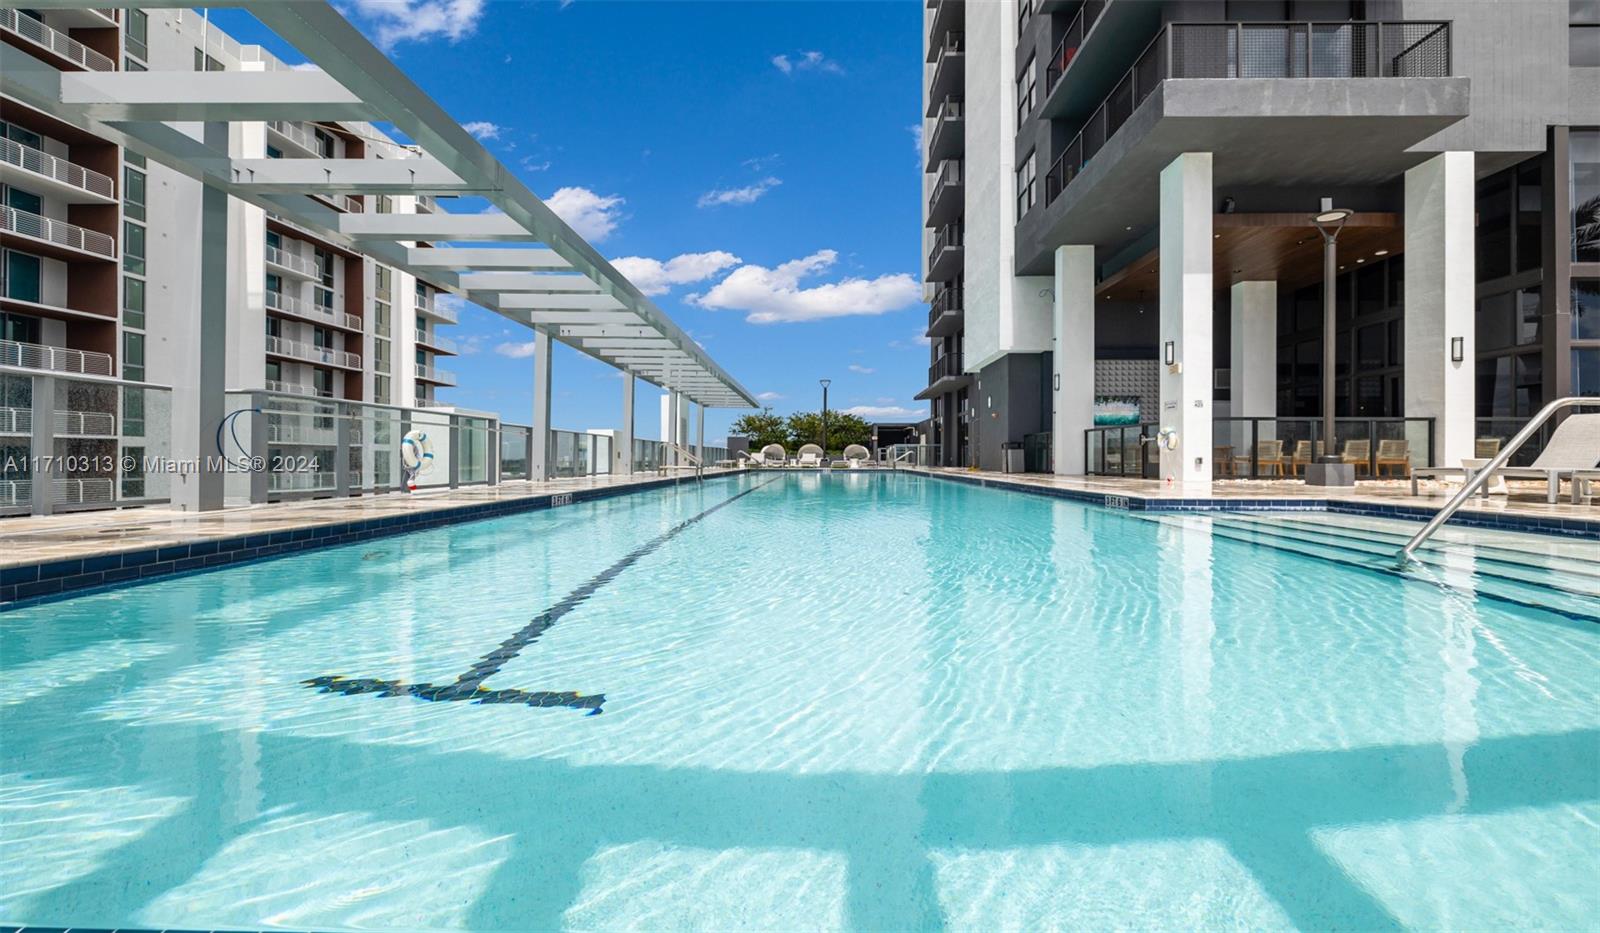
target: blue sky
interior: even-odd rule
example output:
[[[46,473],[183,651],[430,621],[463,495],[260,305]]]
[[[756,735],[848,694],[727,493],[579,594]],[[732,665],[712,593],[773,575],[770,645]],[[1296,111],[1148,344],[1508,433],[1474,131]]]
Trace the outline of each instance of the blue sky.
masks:
[[[340,6],[423,87],[564,217],[641,286],[727,370],[780,413],[820,407],[819,377],[831,377],[830,406],[895,421],[926,416],[912,396],[926,381],[925,307],[918,288],[920,168],[913,128],[920,124],[920,2],[515,2],[511,0],[351,0]],[[443,365],[459,373],[460,386],[442,397],[526,423],[531,406],[531,360],[518,356],[531,332],[470,306],[452,333],[470,352]],[[610,368],[559,346],[554,364],[554,425],[570,429],[616,427],[620,416],[620,386]],[[244,42],[259,42],[292,63],[301,59],[242,12],[213,11],[214,22]],[[638,435],[657,436],[657,390],[640,383]],[[721,438],[738,411],[709,411],[706,439]]]

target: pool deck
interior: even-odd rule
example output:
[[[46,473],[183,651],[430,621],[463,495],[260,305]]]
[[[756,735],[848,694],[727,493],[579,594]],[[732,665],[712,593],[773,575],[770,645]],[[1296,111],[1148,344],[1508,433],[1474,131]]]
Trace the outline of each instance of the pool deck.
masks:
[[[1158,511],[1286,511],[1298,509],[1425,520],[1443,507],[1457,487],[1424,481],[1419,495],[1411,496],[1409,479],[1362,481],[1350,488],[1311,487],[1299,480],[1216,480],[1208,488],[1186,488],[1157,480],[1088,476],[1058,476],[1046,474],[1010,474],[954,468],[924,468],[915,472],[1000,488],[1010,488],[1133,510]],[[1572,505],[1565,495],[1555,505],[1545,501],[1543,484],[1513,484],[1514,495],[1475,496],[1451,519],[1451,525],[1471,525],[1600,539],[1600,500],[1590,505]]]
[[[340,499],[327,498],[232,507],[201,513],[158,507],[72,512],[0,519],[0,607],[28,600],[275,556],[295,551],[377,537],[462,521],[534,510],[695,481],[693,474],[663,476],[652,473],[629,476],[596,476],[536,482],[511,480],[497,485],[374,495]],[[706,469],[706,479],[739,471]]]

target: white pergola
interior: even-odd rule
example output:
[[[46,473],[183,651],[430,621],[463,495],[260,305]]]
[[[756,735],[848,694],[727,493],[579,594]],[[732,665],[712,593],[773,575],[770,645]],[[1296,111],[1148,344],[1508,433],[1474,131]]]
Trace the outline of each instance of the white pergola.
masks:
[[[200,180],[208,186],[202,224],[226,214],[226,194],[251,203],[533,329],[535,377],[534,431],[547,437],[550,425],[550,341],[558,341],[670,392],[674,414],[685,400],[706,407],[757,407],[754,397],[325,0],[218,0],[198,4],[173,0],[27,0],[30,8],[162,8],[229,7],[246,9],[320,69],[213,72],[60,72],[10,45],[0,44],[6,95]],[[399,159],[237,159],[227,150],[227,123],[279,121],[360,121],[391,124],[421,147],[423,157]],[[494,208],[486,213],[342,214],[313,197],[313,195],[466,195],[485,198]],[[200,347],[222,346],[227,317],[202,312]],[[630,469],[634,379],[623,382],[624,467]],[[204,123],[207,129],[200,140],[170,125],[177,120]],[[200,386],[215,384],[219,419],[223,376],[201,372]],[[541,444],[535,443],[535,476],[548,475]],[[202,245],[202,278],[211,266]]]

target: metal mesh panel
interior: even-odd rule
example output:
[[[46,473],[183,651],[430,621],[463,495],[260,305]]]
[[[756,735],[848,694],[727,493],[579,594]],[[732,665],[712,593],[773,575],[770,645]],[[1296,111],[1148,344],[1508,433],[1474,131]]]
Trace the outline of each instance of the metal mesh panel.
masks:
[[[1082,131],[1082,145],[1083,159],[1085,163],[1095,155],[1104,144],[1108,135],[1106,129],[1106,105],[1102,104],[1090,119]]]
[[[1164,77],[1162,66],[1164,62],[1164,43],[1159,36],[1146,50],[1134,67],[1135,108],[1145,100]]]
[[[1116,87],[1106,101],[1106,137],[1113,135],[1132,114],[1134,103],[1132,75],[1130,72]]]
[[[1450,70],[1450,37],[1448,24],[1431,22],[1382,23],[1381,60],[1387,67],[1387,74],[1398,77],[1447,77]]]
[[[1235,34],[1234,26],[1226,24],[1173,24],[1172,29],[1172,78],[1222,78],[1235,76],[1233,47]]]

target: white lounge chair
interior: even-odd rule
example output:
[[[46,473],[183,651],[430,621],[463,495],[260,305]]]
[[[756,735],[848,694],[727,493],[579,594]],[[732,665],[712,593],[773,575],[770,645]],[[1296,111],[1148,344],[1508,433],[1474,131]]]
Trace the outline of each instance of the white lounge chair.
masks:
[[[1571,414],[1558,425],[1536,460],[1529,467],[1503,467],[1496,471],[1501,479],[1545,480],[1547,484],[1547,503],[1558,502],[1560,481],[1564,478],[1571,480],[1577,473],[1595,470],[1600,463],[1600,413]],[[1412,495],[1418,495],[1418,477],[1438,478],[1461,475],[1467,481],[1474,471],[1456,467],[1434,467],[1412,471]]]
[[[804,444],[797,453],[797,464],[802,467],[816,468],[822,466],[824,451],[820,446],[813,444]]]
[[[870,461],[870,453],[864,446],[856,444],[846,445],[842,453],[842,460],[835,462],[835,466],[844,466],[850,469],[860,469]]]
[[[763,447],[759,453],[758,465],[765,466],[780,466],[787,462],[787,452],[780,444],[770,444]]]

